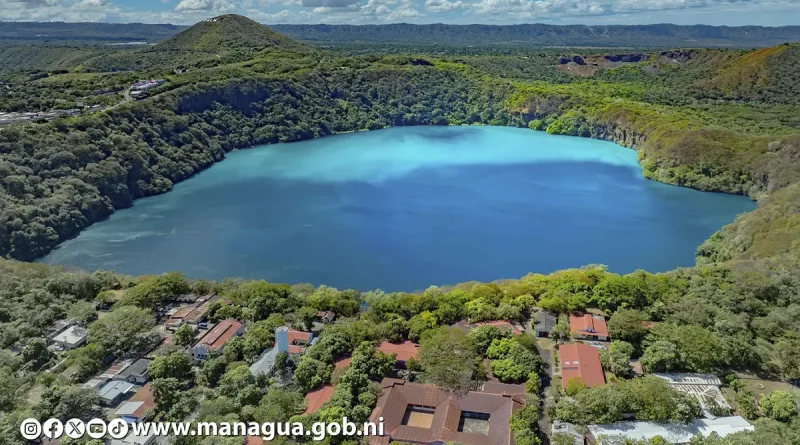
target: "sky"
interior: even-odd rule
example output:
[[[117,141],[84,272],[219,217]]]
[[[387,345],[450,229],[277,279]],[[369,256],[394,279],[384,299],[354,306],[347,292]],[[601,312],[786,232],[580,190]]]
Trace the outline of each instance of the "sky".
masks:
[[[266,24],[292,23],[363,24],[398,23],[501,24],[536,23],[601,25],[614,24],[644,24],[661,23],[727,25],[733,26],[748,25],[776,26],[800,25],[800,0],[562,0],[0,0],[0,21],[41,21],[192,24],[204,19],[227,13],[239,13]]]

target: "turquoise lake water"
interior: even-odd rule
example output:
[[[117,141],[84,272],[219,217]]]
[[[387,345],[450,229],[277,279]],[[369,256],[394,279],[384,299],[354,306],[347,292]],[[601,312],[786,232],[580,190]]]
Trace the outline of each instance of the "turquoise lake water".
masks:
[[[543,273],[594,263],[606,264],[613,272],[626,273],[640,268],[655,272],[693,264],[695,249],[716,230],[756,205],[745,197],[701,192],[644,180],[634,151],[605,141],[548,135],[526,129],[499,127],[401,127],[256,148],[230,153],[224,161],[177,185],[167,194],[144,199],[92,226],[41,260],[48,263],[75,265],[89,270],[110,269],[134,275],[179,270],[193,277],[213,279],[228,277],[262,278],[273,282],[326,284],[342,288],[412,291],[428,286],[519,277],[529,272]]]

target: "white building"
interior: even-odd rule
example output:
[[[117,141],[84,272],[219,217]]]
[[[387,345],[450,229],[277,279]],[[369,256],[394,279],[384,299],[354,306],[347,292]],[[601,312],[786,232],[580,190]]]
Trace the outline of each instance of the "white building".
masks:
[[[715,432],[720,437],[725,437],[731,434],[746,431],[753,431],[754,427],[743,418],[738,416],[732,416],[713,419],[698,419],[687,424],[679,423],[631,422],[622,422],[606,425],[590,425],[588,428],[590,432],[590,443],[600,445],[619,445],[624,444],[626,440],[635,441],[647,441],[659,436],[669,443],[678,445],[689,444],[692,438],[700,434],[706,437]]]
[[[73,349],[83,345],[87,342],[88,333],[86,329],[77,325],[73,325],[53,337],[53,342],[58,346],[68,349]]]

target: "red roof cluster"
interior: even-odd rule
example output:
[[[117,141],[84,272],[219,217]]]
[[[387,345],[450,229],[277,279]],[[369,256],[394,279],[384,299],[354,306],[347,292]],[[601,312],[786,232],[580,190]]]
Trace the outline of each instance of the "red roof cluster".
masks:
[[[575,378],[579,378],[589,387],[605,384],[605,377],[600,360],[598,349],[590,345],[582,343],[571,343],[560,345],[558,350],[560,363],[562,372],[562,386],[566,389],[569,382]]]
[[[570,314],[569,320],[570,326],[570,330],[574,335],[587,336],[597,336],[609,338],[609,335],[607,325],[605,319],[599,316],[594,316],[590,314],[581,314],[583,315]]]
[[[425,444],[453,442],[469,445],[513,445],[513,434],[509,425],[509,418],[526,403],[524,386],[497,384],[461,395],[446,391],[432,385],[409,383],[403,380],[386,378],[381,383],[383,390],[369,420],[376,421],[383,416],[385,436],[370,436],[370,443],[374,445],[387,443],[395,441]],[[484,434],[463,430],[460,426],[461,420],[465,417],[486,417],[488,431]],[[412,422],[408,413],[409,409],[421,409],[428,412],[426,424]]]
[[[208,349],[218,351],[231,339],[238,334],[243,326],[239,321],[231,319],[227,319],[221,321],[199,339],[195,346],[204,346]]]
[[[306,352],[306,346],[310,341],[313,335],[311,332],[307,332],[301,331],[289,328],[287,332],[288,332],[289,352],[291,354],[301,354]]]

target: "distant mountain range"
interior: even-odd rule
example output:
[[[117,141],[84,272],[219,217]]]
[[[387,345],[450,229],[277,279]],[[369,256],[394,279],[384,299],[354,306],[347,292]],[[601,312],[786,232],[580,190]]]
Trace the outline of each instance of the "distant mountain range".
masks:
[[[391,43],[409,43],[423,45],[475,45],[560,46],[646,47],[765,47],[800,41],[800,26],[770,27],[751,26],[737,27],[697,25],[687,26],[666,24],[597,26],[532,24],[516,25],[453,25],[437,24],[423,25],[401,24],[377,25],[320,25],[269,25],[273,30],[297,40],[315,44],[336,43],[382,44]],[[0,44],[55,44],[88,43],[101,44],[135,42],[155,43],[165,40],[189,27],[165,24],[131,24],[39,22],[0,22]]]

